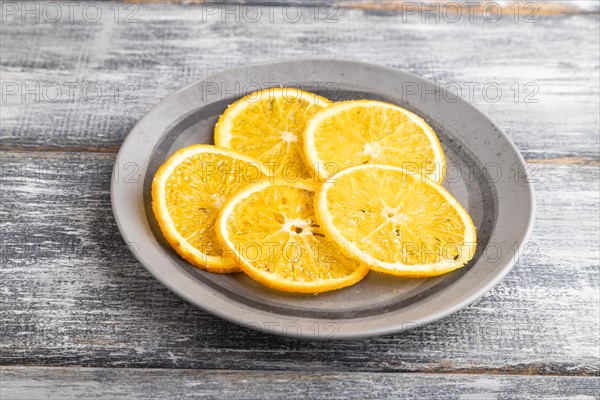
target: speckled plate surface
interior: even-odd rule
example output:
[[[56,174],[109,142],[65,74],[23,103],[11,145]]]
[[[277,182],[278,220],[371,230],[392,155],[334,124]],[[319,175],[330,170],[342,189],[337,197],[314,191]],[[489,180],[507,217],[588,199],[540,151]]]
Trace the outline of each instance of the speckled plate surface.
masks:
[[[508,137],[476,108],[428,81],[412,74],[388,68],[356,62],[327,60],[301,60],[274,62],[224,71],[207,77],[181,89],[160,102],[132,129],[121,148],[114,167],[111,191],[113,211],[121,233],[139,261],[161,282],[184,299],[211,313],[241,325],[271,333],[313,339],[359,338],[393,333],[442,318],[475,301],[506,275],[530,234],[534,219],[533,188],[527,179],[523,159]],[[448,169],[444,185],[469,211],[478,230],[477,252],[473,260],[464,268],[440,277],[425,279],[404,279],[372,272],[362,281],[352,287],[316,295],[299,295],[279,292],[266,288],[242,274],[222,275],[212,274],[193,267],[177,255],[164,240],[152,213],[150,192],[153,175],[161,164],[176,150],[194,143],[213,143],[213,127],[218,117],[229,104],[252,91],[275,86],[292,86],[315,92],[333,100],[366,99],[382,100],[408,108],[425,119],[438,134],[447,158]]]

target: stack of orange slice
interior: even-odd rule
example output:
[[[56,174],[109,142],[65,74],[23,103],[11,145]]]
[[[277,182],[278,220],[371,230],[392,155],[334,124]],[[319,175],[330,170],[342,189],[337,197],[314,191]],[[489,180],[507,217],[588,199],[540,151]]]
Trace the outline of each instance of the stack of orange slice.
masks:
[[[318,95],[292,88],[276,88],[256,92],[232,104],[222,115],[215,126],[215,146],[195,145],[180,150],[171,156],[155,175],[152,192],[154,214],[166,239],[181,256],[194,265],[212,272],[242,272],[271,288],[292,292],[315,293],[342,288],[358,282],[371,270],[406,277],[436,276],[464,266],[475,254],[476,231],[470,216],[455,198],[441,186],[445,168],[444,152],[434,131],[422,118],[403,108],[379,101],[359,100],[334,103]]]

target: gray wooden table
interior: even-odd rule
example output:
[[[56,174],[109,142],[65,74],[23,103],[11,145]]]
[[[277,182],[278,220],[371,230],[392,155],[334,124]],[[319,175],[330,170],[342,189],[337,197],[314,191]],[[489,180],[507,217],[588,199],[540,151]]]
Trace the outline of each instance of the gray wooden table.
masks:
[[[119,4],[92,2],[1,2],[1,248],[0,398],[4,399],[173,398],[301,398],[323,396],[338,398],[557,398],[597,399],[600,391],[599,204],[599,19],[597,2],[509,3],[462,7],[462,16],[443,5],[425,14],[421,3],[343,1],[315,6],[314,2],[247,4]],[[111,211],[109,193],[112,166],[121,142],[138,119],[163,97],[185,84],[222,69],[266,60],[312,57],[366,61],[414,72],[456,91],[483,110],[510,135],[529,163],[537,194],[537,221],[531,242],[511,273],[481,300],[446,319],[399,334],[365,340],[315,342],[270,336],[230,324],[187,304],[154,280],[131,254],[119,235]]]

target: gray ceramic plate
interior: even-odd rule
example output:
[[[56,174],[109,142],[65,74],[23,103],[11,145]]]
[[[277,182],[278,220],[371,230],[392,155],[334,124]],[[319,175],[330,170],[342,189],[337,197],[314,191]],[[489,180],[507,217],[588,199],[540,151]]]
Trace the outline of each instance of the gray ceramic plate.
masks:
[[[116,161],[111,191],[114,214],[121,233],[139,261],[161,282],[184,299],[213,314],[242,325],[271,333],[316,339],[366,337],[397,332],[442,318],[475,301],[506,275],[529,237],[534,218],[533,189],[527,178],[523,159],[507,136],[476,108],[452,94],[441,91],[434,83],[403,71],[355,62],[326,60],[302,60],[274,62],[223,71],[180,89],[153,108],[131,131],[121,148]],[[243,274],[223,275],[212,274],[195,268],[180,258],[164,240],[152,214],[150,196],[151,181],[157,168],[177,149],[195,143],[212,143],[213,125],[226,106],[251,91],[274,86],[292,86],[315,92],[333,100],[378,99],[406,107],[424,118],[439,135],[449,164],[445,185],[469,211],[478,230],[478,246],[475,258],[464,268],[440,277],[425,279],[403,279],[372,272],[364,280],[349,288],[317,295],[294,295],[271,290],[251,280]]]

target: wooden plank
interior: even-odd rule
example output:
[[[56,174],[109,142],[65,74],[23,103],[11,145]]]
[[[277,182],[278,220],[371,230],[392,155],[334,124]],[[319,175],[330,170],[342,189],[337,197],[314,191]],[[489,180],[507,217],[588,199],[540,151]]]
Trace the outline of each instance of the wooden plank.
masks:
[[[534,159],[574,158],[598,162],[599,86],[597,57],[599,20],[596,14],[569,16],[534,16],[530,23],[503,12],[499,21],[486,14],[464,15],[454,23],[443,13],[427,17],[395,10],[299,8],[293,10],[280,6],[263,6],[256,15],[244,5],[215,6],[195,5],[94,3],[83,12],[84,2],[74,6],[71,19],[63,2],[36,2],[39,13],[24,14],[25,3],[17,3],[17,9],[3,15],[1,77],[3,88],[1,146],[9,150],[70,150],[115,152],[134,123],[161,99],[177,88],[209,74],[226,68],[273,59],[317,57],[366,61],[409,71],[437,81],[445,88],[461,92],[461,96],[477,105],[511,135],[526,157]],[[55,22],[50,12],[62,4],[62,17]],[[497,87],[503,91],[496,103]],[[102,14],[94,23],[96,9]]]
[[[216,1],[198,0],[126,0],[131,3],[147,3],[192,4],[208,4],[271,5],[293,5],[302,7],[327,6],[373,10],[398,10],[406,12],[433,10],[437,7],[441,8],[459,8],[461,12],[480,11],[499,8],[508,13],[513,13],[518,7],[522,13],[534,10],[537,15],[579,14],[598,12],[599,5],[593,0],[570,1],[566,0],[546,0],[531,2],[507,1],[491,1],[487,0],[474,2],[447,0],[422,0],[416,1],[408,0],[301,0],[287,3],[281,0],[220,0]]]
[[[495,400],[520,398],[535,399],[550,398],[595,399],[600,388],[598,378],[586,377],[483,375],[372,373],[353,373],[278,371],[255,371],[128,369],[20,367],[1,367],[0,374],[2,381],[0,396],[3,400],[74,399],[157,399],[174,398],[283,399],[329,398],[334,399],[374,399],[389,398],[426,400],[431,399],[460,399]]]
[[[516,12],[527,13],[532,12],[536,15],[550,16],[548,15],[594,13],[598,11],[598,4],[593,1],[586,0],[582,1],[565,1],[559,0],[549,1],[545,0],[532,2],[506,1],[494,1],[486,0],[474,2],[464,1],[442,0],[427,0],[423,1],[403,0],[342,0],[339,7],[373,10],[397,10],[405,12],[413,12],[414,9],[421,13],[433,10],[446,8],[451,9],[459,8],[461,12],[466,13],[474,11],[479,12],[491,12],[496,9],[501,10],[505,13],[511,14]]]
[[[31,365],[295,370],[310,371],[349,371],[482,372],[540,374],[598,374],[599,358],[598,337],[600,312],[598,255],[599,231],[599,173],[597,165],[541,165],[535,177],[538,202],[537,221],[531,244],[512,272],[480,301],[444,320],[400,334],[358,341],[311,342],[271,336],[236,326],[201,311],[179,299],[151,277],[133,257],[117,231],[110,208],[109,185],[114,154],[36,152],[30,153],[2,153],[1,227],[2,253],[0,304],[2,327],[0,338],[0,364]]]

